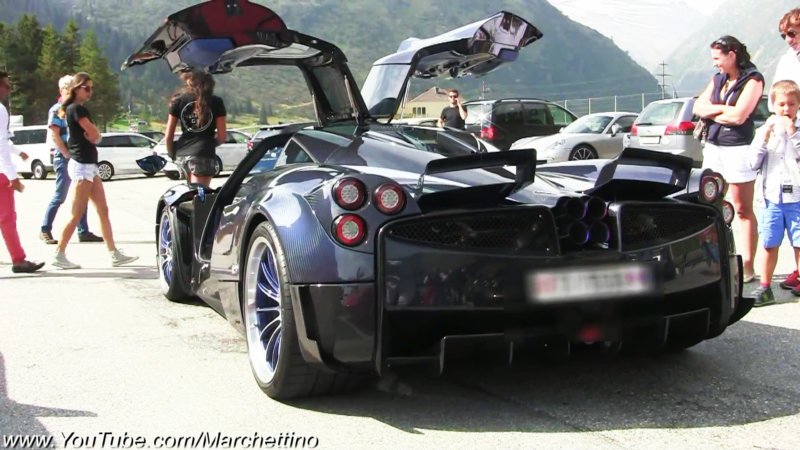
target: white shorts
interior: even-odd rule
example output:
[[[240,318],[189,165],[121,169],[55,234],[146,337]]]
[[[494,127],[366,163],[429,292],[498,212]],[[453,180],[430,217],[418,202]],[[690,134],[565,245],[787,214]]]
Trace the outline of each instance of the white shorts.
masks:
[[[733,146],[719,146],[709,143],[705,143],[703,150],[703,158],[702,169],[709,168],[721,174],[728,183],[744,183],[754,181],[756,178],[757,172],[749,168],[748,161],[748,155],[751,150],[749,145]]]
[[[99,176],[98,165],[96,164],[86,164],[77,162],[71,158],[68,163],[68,174],[71,180],[76,181],[81,180],[94,181],[95,176]]]

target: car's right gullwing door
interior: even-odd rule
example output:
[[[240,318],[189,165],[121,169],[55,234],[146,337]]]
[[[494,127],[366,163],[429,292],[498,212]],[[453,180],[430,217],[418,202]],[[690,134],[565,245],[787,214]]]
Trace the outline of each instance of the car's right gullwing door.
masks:
[[[515,14],[503,11],[487,18],[428,39],[409,38],[401,43],[396,53],[384,57],[375,62],[362,88],[362,95],[367,105],[370,117],[391,119],[397,112],[403,100],[403,95],[411,77],[430,78],[446,75],[456,78],[471,75],[482,76],[502,65],[516,60],[521,49],[542,37],[542,33],[533,25]]]

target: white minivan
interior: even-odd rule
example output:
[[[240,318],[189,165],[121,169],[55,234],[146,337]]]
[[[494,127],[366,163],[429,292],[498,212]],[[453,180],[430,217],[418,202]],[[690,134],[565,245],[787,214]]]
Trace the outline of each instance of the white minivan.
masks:
[[[102,133],[102,141],[97,145],[98,155],[98,169],[101,180],[108,181],[115,175],[130,174],[142,174],[151,178],[156,173],[143,171],[137,164],[137,160],[154,154],[154,148],[158,142],[139,134],[127,132],[118,132],[116,133]]]
[[[32,177],[36,179],[45,179],[49,173],[54,171],[50,146],[47,142],[48,127],[45,125],[38,125],[34,126],[26,126],[14,128],[10,130],[11,134],[10,138],[13,144],[28,155],[28,159],[24,161],[16,155],[12,157],[16,165],[16,169],[20,176],[26,179],[30,179]]]

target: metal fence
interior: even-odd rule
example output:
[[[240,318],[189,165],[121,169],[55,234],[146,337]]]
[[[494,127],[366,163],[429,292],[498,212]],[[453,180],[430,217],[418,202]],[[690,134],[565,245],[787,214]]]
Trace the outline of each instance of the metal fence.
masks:
[[[648,104],[653,101],[665,98],[664,93],[659,92],[655,93],[646,93],[592,98],[557,100],[553,102],[560,104],[578,116],[581,116],[595,112],[621,111],[628,112],[640,112]]]

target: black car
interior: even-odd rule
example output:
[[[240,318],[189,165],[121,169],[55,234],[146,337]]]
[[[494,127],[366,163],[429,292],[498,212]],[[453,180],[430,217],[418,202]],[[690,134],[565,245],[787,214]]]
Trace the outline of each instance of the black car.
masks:
[[[271,397],[284,398],[338,392],[357,386],[366,374],[383,373],[396,364],[429,362],[441,368],[453,344],[498,341],[510,355],[525,343],[557,342],[569,345],[603,341],[644,346],[653,350],[684,348],[718,335],[749,311],[753,301],[741,298],[741,260],[735,255],[728,223],[733,210],[721,201],[724,182],[716,173],[695,171],[685,158],[632,149],[581,177],[556,171],[535,175],[535,150],[490,152],[468,133],[379,122],[396,114],[409,77],[480,75],[516,58],[516,53],[542,36],[533,25],[505,11],[435,38],[404,41],[398,52],[376,62],[362,90],[358,89],[341,51],[332,44],[287,28],[282,19],[266,7],[245,1],[214,0],[174,13],[125,63],[125,67],[165,58],[174,72],[192,66],[220,74],[245,66],[292,65],[302,72],[312,93],[317,119],[315,125],[267,137],[249,153],[219,190],[183,183],[168,190],[157,203],[155,220],[160,284],[169,300],[200,297],[245,334],[251,367],[258,385]],[[274,147],[284,147],[273,169],[265,169],[260,163]]]
[[[508,150],[514,142],[525,137],[553,135],[559,132],[559,130],[577,119],[576,115],[558,104],[539,99],[510,98],[495,100],[477,100],[465,102],[468,114],[465,126],[466,130],[479,136],[502,150]]]

